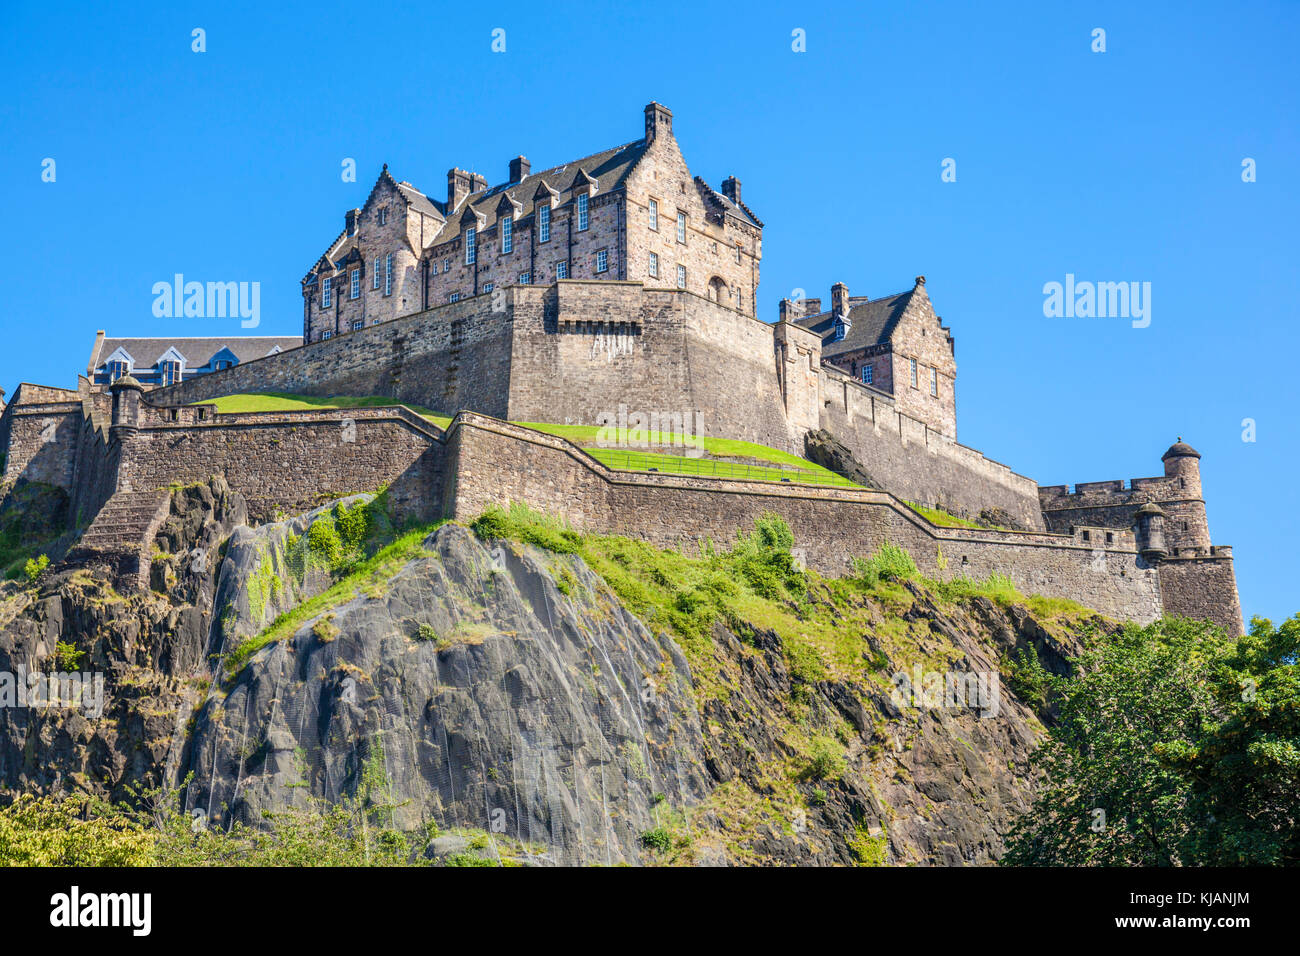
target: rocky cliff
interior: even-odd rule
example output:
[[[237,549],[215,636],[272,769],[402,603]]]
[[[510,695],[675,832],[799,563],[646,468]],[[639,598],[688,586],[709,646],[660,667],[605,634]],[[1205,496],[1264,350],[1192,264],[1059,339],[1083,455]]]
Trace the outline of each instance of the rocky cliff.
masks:
[[[209,485],[173,490],[171,514],[158,535],[148,592],[118,593],[107,568],[60,564],[33,584],[9,582],[0,593],[0,673],[96,672],[105,675],[102,716],[84,707],[8,706],[0,711],[0,793],[82,790],[122,799],[137,785],[180,785],[184,812],[204,824],[257,823],[264,811],[366,797],[396,830],[440,832],[426,852],[436,859],[470,845],[489,860],[541,863],[985,864],[997,860],[1006,828],[1032,799],[1027,759],[1043,727],[1007,679],[1014,654],[1031,647],[1047,667],[1064,670],[1086,632],[1110,625],[1084,611],[910,580],[869,586],[800,576],[799,593],[713,580],[717,614],[701,613],[699,590],[680,584],[678,573],[718,576],[706,565],[615,539],[558,549],[485,537],[452,523],[407,536],[409,546],[341,572],[303,553],[317,523],[340,515],[334,507],[250,529],[242,501],[215,478]],[[951,706],[898,697],[895,674],[993,675],[992,700]]]

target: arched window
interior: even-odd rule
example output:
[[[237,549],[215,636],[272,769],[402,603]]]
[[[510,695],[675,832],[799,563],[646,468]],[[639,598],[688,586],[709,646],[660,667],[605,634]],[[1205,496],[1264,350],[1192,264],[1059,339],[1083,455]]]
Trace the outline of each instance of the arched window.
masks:
[[[708,283],[708,298],[712,301],[721,304],[729,298],[729,294],[727,284],[719,276],[713,276]]]

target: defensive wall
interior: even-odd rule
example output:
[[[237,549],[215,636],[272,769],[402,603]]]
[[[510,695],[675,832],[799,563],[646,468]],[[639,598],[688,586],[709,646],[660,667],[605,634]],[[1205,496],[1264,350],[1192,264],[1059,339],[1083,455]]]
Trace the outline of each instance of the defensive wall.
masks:
[[[156,403],[182,404],[245,392],[284,392],[315,395],[381,395],[451,414],[467,409],[510,421],[592,425],[624,404],[631,412],[682,414],[706,435],[753,441],[802,455],[807,432],[824,427],[845,444],[880,483],[897,496],[973,518],[988,509],[1001,509],[1025,530],[1044,530],[1035,482],[897,411],[889,397],[821,364],[819,336],[791,322],[767,323],[689,292],[646,288],[639,282],[562,280],[550,286],[514,286],[392,320],[185,381],[152,393]]]
[[[78,400],[11,405],[4,412],[9,433],[37,434],[41,419],[55,420],[56,441],[40,443],[25,465],[7,461],[5,481],[41,473],[69,491],[84,523],[116,493],[129,494],[220,475],[247,498],[255,521],[305,510],[326,500],[387,485],[398,513],[428,519],[443,515],[465,521],[492,505],[521,501],[538,510],[559,515],[579,530],[623,534],[667,547],[694,549],[706,539],[725,547],[769,510],[786,518],[809,566],[835,576],[888,540],[910,551],[923,573],[934,577],[1008,575],[1024,592],[1071,598],[1115,617],[1144,622],[1170,611],[1230,622],[1224,590],[1236,601],[1230,549],[1152,564],[1143,559],[1130,528],[1075,525],[1067,533],[948,528],[933,525],[886,491],[613,471],[568,441],[477,413],[460,412],[445,432],[403,407],[220,414],[209,406],[154,405],[157,394],[119,383],[111,396],[92,390],[83,378]]]

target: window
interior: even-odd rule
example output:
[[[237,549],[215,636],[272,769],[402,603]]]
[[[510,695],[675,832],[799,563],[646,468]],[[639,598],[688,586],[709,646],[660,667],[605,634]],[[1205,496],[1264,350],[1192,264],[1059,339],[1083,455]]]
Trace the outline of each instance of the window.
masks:
[[[356,331],[361,330],[364,326],[364,320],[354,320],[351,324],[351,330]]]
[[[373,261],[372,280],[372,289],[376,290],[379,289],[380,283],[380,260],[377,256]]]
[[[741,263],[741,247],[738,243],[734,250],[734,257],[736,263]]]
[[[909,365],[910,383],[911,387],[916,388],[918,384],[918,374],[917,359],[909,359]]]
[[[577,196],[578,231],[587,231],[589,223],[588,202],[589,197],[585,194]]]
[[[649,199],[649,228],[654,231],[658,231],[658,204],[656,199]]]
[[[493,282],[488,282],[483,285],[482,290],[483,293],[491,293],[495,287]]]
[[[550,218],[551,210],[549,206],[543,205],[538,209],[538,242],[547,242],[550,238]]]
[[[596,273],[605,273],[608,269],[608,253],[606,249],[597,250],[596,257]]]
[[[387,223],[388,215],[388,210],[386,206],[378,210],[378,225],[382,226]]]
[[[531,284],[531,272],[520,272],[518,279],[519,284],[524,285]]]
[[[384,291],[385,296],[392,294],[393,276],[393,254],[389,253],[385,258],[385,268]]]
[[[683,265],[677,265],[677,287],[680,289],[686,289],[686,267]]]
[[[457,293],[451,293],[449,300],[452,303],[457,303],[460,299],[460,293],[456,292]]]
[[[743,290],[738,286],[735,292],[736,306],[737,310],[743,313],[744,299]]]
[[[442,271],[445,273],[449,271],[450,267],[450,257],[446,257],[448,258],[444,258]]]
[[[873,384],[874,374],[874,367],[871,365],[864,365],[861,369],[860,373],[862,383],[869,385]]]
[[[657,253],[651,252],[649,255],[649,276],[658,278],[659,274],[659,265]]]
[[[568,279],[568,265],[567,261],[563,261],[556,264],[556,275],[557,279]]]
[[[350,298],[355,299],[359,298],[360,292],[360,272],[359,268],[351,269],[350,278]]]
[[[160,384],[164,386],[176,384],[181,380],[181,368],[180,363],[174,360],[160,362],[159,377]]]
[[[476,263],[476,229],[468,228],[465,234],[465,265],[471,265]]]
[[[323,279],[322,288],[322,293],[321,308],[329,308],[331,304],[331,278],[327,277]]]
[[[120,361],[113,361],[106,364],[108,380],[111,383],[128,374],[129,369],[126,362]]]
[[[938,377],[936,368],[931,368],[930,383],[930,393],[933,397],[938,395]]]
[[[234,362],[230,360],[217,360],[213,363],[215,372],[233,367]]]
[[[321,340],[327,340],[333,337],[334,333],[332,330],[324,330],[321,334]]]
[[[677,242],[682,243],[686,243],[686,213],[679,211],[677,214],[677,219],[676,234]]]
[[[431,271],[433,275],[437,275],[439,271],[438,264],[436,260],[432,260],[432,267]]]
[[[512,217],[508,216],[502,219],[501,224],[501,253],[512,253],[513,245],[513,222]]]

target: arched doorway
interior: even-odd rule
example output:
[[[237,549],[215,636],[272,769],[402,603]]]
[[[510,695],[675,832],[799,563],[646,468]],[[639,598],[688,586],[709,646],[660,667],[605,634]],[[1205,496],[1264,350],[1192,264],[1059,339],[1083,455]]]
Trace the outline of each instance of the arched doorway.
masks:
[[[729,297],[728,288],[726,282],[718,276],[713,276],[709,281],[707,286],[709,299],[720,304],[726,304]]]

